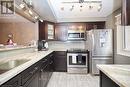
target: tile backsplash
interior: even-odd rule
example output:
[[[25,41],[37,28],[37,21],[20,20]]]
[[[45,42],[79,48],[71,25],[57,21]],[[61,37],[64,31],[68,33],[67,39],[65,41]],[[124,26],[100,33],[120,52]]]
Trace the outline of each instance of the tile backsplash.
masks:
[[[64,42],[60,41],[50,41],[48,42],[49,44],[49,49],[52,49],[57,50],[55,49],[59,50],[58,49],[66,50],[72,48],[77,48],[84,49],[85,47],[85,41],[68,41]]]

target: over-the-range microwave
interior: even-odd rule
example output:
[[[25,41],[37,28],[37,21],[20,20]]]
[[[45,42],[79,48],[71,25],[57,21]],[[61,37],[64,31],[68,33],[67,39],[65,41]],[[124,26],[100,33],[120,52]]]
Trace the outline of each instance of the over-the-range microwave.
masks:
[[[85,40],[85,32],[81,31],[83,32],[77,31],[68,31],[68,40]]]

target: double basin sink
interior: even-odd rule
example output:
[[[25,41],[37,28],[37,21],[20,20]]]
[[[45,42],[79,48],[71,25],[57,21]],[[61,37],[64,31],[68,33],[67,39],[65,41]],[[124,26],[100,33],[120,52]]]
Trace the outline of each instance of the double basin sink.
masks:
[[[19,66],[20,65],[25,63],[29,61],[29,59],[15,59],[17,60],[12,60],[5,62],[0,62],[0,74],[4,73],[14,68]]]

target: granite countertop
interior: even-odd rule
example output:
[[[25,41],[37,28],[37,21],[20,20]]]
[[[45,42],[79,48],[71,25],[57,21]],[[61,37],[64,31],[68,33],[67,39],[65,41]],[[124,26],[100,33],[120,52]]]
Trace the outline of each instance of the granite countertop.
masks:
[[[121,87],[130,87],[130,65],[97,65],[98,69],[100,70],[105,74],[112,80]]]
[[[53,50],[50,50],[46,51],[41,51],[30,53],[20,54],[15,56],[7,57],[9,58],[4,58],[0,59],[0,62],[6,62],[12,60],[28,59],[30,60],[28,61],[27,62],[20,65],[19,66],[12,69],[2,74],[0,74],[0,85],[4,83],[15,76],[29,67],[43,58],[49,54],[53,52]]]

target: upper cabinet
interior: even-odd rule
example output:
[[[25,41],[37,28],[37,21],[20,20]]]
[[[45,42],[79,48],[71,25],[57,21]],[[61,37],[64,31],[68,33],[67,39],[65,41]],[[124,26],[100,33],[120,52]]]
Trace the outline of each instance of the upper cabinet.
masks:
[[[125,26],[130,25],[130,15],[129,17],[130,13],[130,0],[122,0],[122,25],[123,25]]]
[[[54,24],[49,24],[49,23],[45,26],[47,26],[47,39],[50,40],[54,40]]]
[[[51,22],[43,21],[45,22],[39,22],[39,40],[55,40],[55,24]]]
[[[65,41],[67,40],[68,26],[65,24],[56,24],[55,27],[55,38],[56,40]]]
[[[87,22],[86,25],[86,30],[97,29],[104,29],[105,27],[105,22],[104,21],[102,22]]]
[[[54,23],[56,24],[49,22],[45,21],[43,22],[39,22],[39,40],[52,40],[50,41],[56,40],[61,41],[65,41],[69,40],[68,38],[69,36],[72,37],[72,34],[70,33],[74,33],[77,37],[77,33],[80,33],[81,37],[85,37],[84,36],[86,30],[97,29],[105,29],[105,22],[92,22],[76,23]]]
[[[70,40],[70,37],[71,39],[74,35],[74,37],[80,34],[77,34],[82,32],[85,33],[86,29],[86,23],[57,23],[55,27],[55,34],[56,40],[65,41]]]

